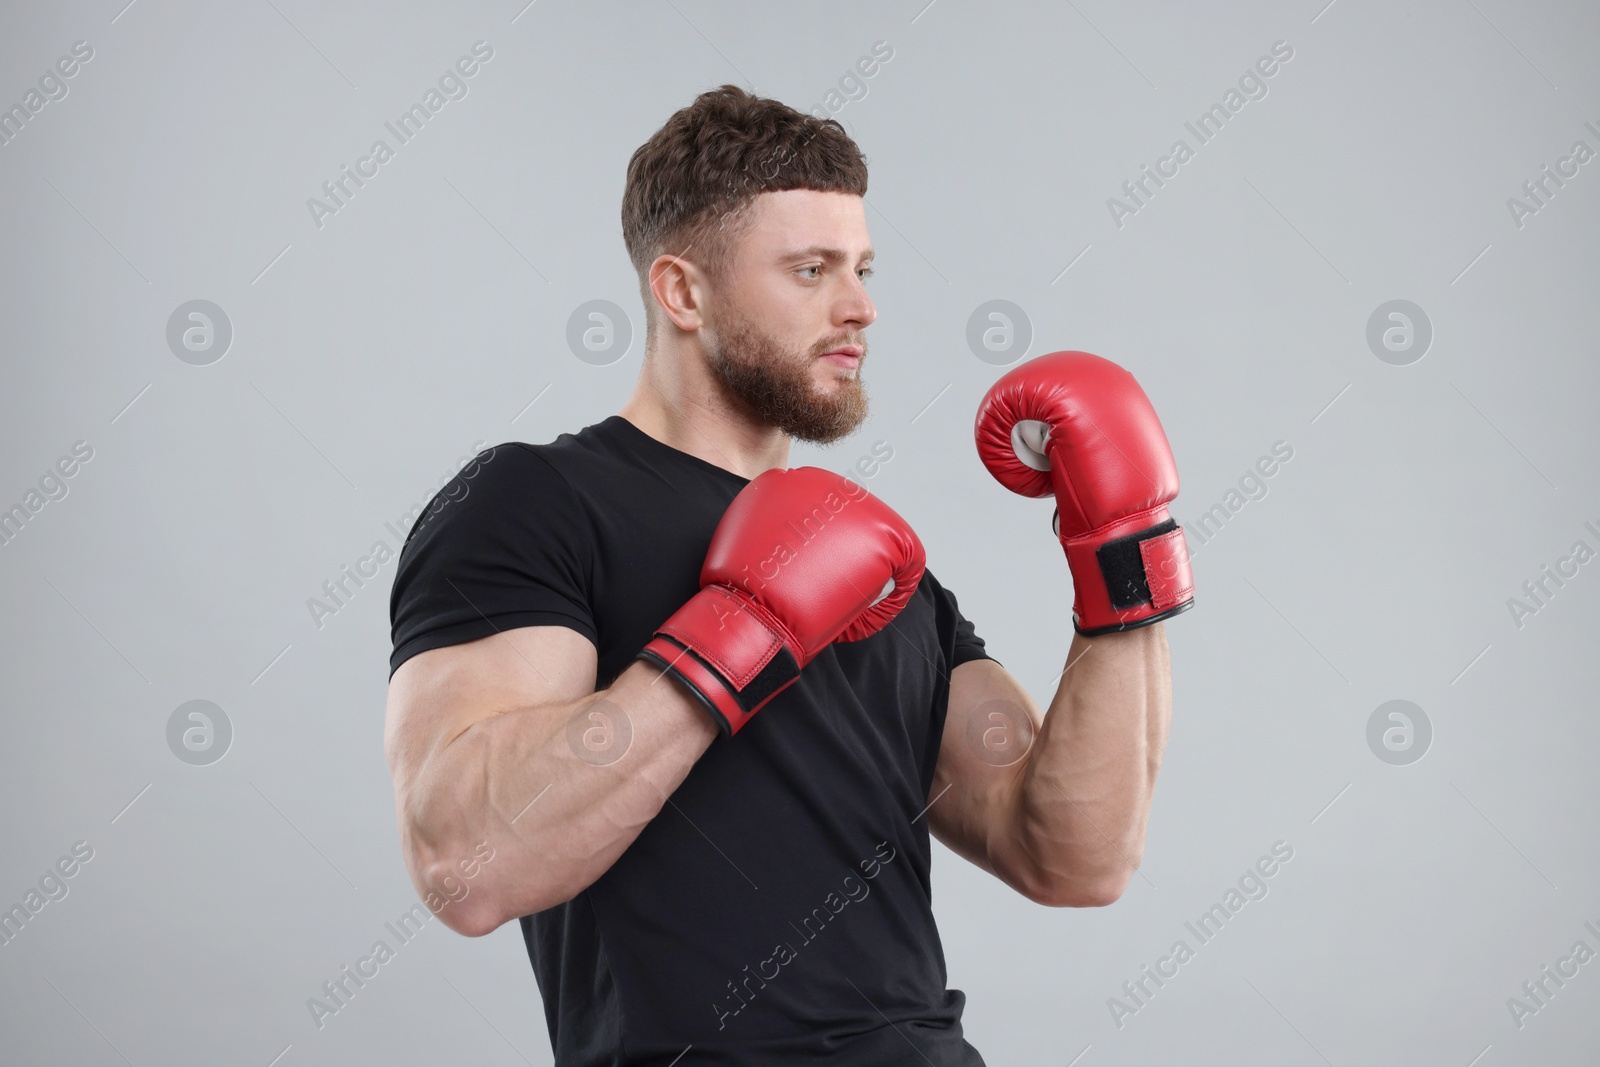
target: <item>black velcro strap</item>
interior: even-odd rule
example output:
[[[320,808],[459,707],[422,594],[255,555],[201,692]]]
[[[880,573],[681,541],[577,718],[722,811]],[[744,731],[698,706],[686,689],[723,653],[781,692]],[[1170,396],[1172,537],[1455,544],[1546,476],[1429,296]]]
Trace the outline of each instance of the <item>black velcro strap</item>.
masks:
[[[1148,603],[1152,600],[1139,547],[1140,542],[1166,534],[1177,528],[1177,522],[1170,518],[1161,523],[1130,535],[1106,542],[1097,549],[1097,557],[1106,585],[1113,609],[1122,610]]]
[[[800,673],[799,666],[787,647],[781,647],[767,664],[743,689],[735,693],[741,707],[749,712],[759,707],[780,690],[794,681]],[[694,649],[689,649],[690,654],[694,655]]]

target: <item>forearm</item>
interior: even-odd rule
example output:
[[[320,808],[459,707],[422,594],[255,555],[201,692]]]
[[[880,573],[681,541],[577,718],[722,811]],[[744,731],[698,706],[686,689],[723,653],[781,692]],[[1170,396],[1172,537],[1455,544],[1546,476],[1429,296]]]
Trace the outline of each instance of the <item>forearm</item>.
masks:
[[[1149,807],[1168,734],[1171,702],[1169,653],[1163,622],[1091,639],[1075,634],[1069,650],[1068,664],[1029,756],[1018,803],[1019,833],[1039,879],[1053,898],[1070,903],[1108,903],[1117,898],[1141,860]]]
[[[565,704],[515,709],[481,720],[439,749],[397,796],[407,866],[420,892],[448,902],[438,913],[451,928],[467,934],[486,933],[511,918],[535,912],[570,899],[604,873],[660,810],[719,732],[706,712],[653,666],[635,662],[609,688]]]

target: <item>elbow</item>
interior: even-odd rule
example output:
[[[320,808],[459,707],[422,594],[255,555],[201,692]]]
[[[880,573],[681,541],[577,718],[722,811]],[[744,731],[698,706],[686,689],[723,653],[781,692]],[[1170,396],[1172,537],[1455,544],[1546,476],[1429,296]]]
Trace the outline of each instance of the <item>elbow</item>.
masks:
[[[1109,906],[1117,901],[1121,895],[1120,889],[1095,887],[1074,887],[1069,889],[1053,892],[1029,894],[1029,899],[1040,906],[1055,908],[1089,908]]]
[[[513,916],[508,913],[502,889],[503,883],[489,867],[494,859],[507,862],[492,849],[481,845],[461,859],[453,858],[457,851],[423,843],[415,833],[405,835],[406,866],[422,906],[450,930],[467,937],[481,937],[493,931]]]
[[[448,901],[435,913],[448,928],[461,935],[474,938],[485,936],[510,921],[554,907],[573,899],[582,891],[566,892],[551,889],[537,897],[523,896],[515,901],[493,895],[486,891],[474,891],[458,901]]]
[[[493,868],[508,862],[484,837],[469,846],[470,834],[463,833],[459,820],[438,819],[438,811],[451,809],[435,801],[428,810],[417,804],[400,804],[399,826],[404,863],[422,907],[453,932],[470,937],[481,937],[500,927],[511,916],[506,913],[502,882]]]
[[[1030,900],[1043,906],[1057,908],[1086,908],[1105,907],[1115,903],[1122,897],[1142,859],[1142,841],[1126,842],[1124,847],[1091,852],[1075,849],[1035,850],[1029,854],[1024,876],[1013,884]]]
[[[1086,908],[1105,907],[1115,903],[1120,899],[1126,887],[1126,880],[1118,880],[1114,882],[1103,882],[1080,888],[1074,892],[1063,896],[1052,906],[1061,907]]]
[[[461,813],[471,811],[470,805],[453,797],[417,793],[400,795],[399,829],[405,866],[423,907],[452,931],[467,937],[483,937],[511,920],[559,905],[578,895],[597,874],[584,881],[575,867],[552,862],[549,855],[560,843],[543,837],[532,843],[483,827],[480,820]]]
[[[457,867],[438,865],[423,868],[415,880],[426,908],[449,929],[466,937],[477,938],[491,933],[509,921],[553,907],[575,897],[582,890],[547,885],[523,872],[516,874],[508,870],[493,874],[480,870],[475,880],[464,878]]]
[[[456,933],[469,937],[481,937],[498,928],[505,920],[499,901],[485,884],[474,885],[460,877],[452,864],[436,861],[429,861],[412,866],[412,881],[420,896],[422,905],[445,926]]]
[[[444,865],[425,867],[415,881],[422,896],[422,903],[442,924],[457,934],[474,938],[488,935],[515,916],[503,894],[482,872],[474,882],[463,878],[455,868]]]
[[[471,938],[483,937],[499,928],[507,919],[484,894],[473,894],[459,902],[448,902],[436,914],[443,924],[457,934]]]
[[[1024,894],[1032,901],[1042,906],[1056,908],[1086,908],[1105,907],[1115,903],[1121,898],[1131,877],[1131,871],[1109,872],[1096,877],[1081,877],[1060,879],[1034,887]]]

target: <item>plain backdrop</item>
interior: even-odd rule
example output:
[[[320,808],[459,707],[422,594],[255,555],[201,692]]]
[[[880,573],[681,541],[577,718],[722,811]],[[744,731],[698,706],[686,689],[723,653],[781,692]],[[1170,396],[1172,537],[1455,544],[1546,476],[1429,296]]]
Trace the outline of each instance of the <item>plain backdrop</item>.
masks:
[[[997,1064],[1573,1064],[1594,1062],[1600,1026],[1600,952],[1595,766],[1600,510],[1595,420],[1600,228],[1600,7],[1493,0],[821,4],[352,3],[75,0],[0,13],[0,107],[21,106],[0,147],[0,509],[23,508],[0,552],[6,631],[0,757],[0,909],[55,894],[0,951],[1,1058],[8,1064],[551,1063],[539,996],[516,924],[472,940],[432,923],[319,1028],[306,1004],[417,901],[401,861],[381,740],[392,561],[330,610],[322,586],[404,539],[405,517],[484,444],[548,441],[615,412],[639,371],[644,323],[618,220],[627,158],[675,110],[724,81],[839,119],[871,160],[867,217],[877,252],[867,422],[850,439],[791,458],[843,472],[882,441],[893,453],[869,487],[910,520],[993,653],[1046,705],[1071,637],[1071,582],[1044,503],[1008,495],[978,463],[971,431],[977,400],[1007,365],[1057,349],[1087,349],[1130,368],[1158,409],[1179,465],[1198,603],[1170,624],[1175,712],[1140,875],[1107,909],[1046,910],[937,846],[934,903],[970,1041]],[[1276,845],[1293,854],[1205,945],[1186,930]],[[488,57],[403,145],[387,128],[477,47]],[[394,151],[334,212],[307,205],[382,138]],[[1193,956],[1138,1002],[1123,991],[1182,939]]]

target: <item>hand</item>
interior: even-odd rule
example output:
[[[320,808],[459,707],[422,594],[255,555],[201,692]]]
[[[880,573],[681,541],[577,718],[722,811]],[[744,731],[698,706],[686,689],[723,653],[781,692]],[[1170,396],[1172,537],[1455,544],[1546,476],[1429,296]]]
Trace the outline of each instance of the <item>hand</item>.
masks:
[[[853,481],[816,467],[767,470],[745,486],[730,504],[713,535],[701,573],[701,590],[665,622],[639,655],[664,668],[709,710],[726,735],[737,733],[761,707],[798,679],[800,671],[834,640],[855,641],[874,634],[894,618],[914,593],[924,570],[924,548],[915,533],[900,516]]]
[[[975,427],[978,451],[988,470],[1008,489],[1030,498],[1054,494],[1057,504],[1056,533],[1065,550],[1074,585],[1074,626],[1087,637],[1136,628],[1176,615],[1193,605],[1193,581],[1182,531],[1166,509],[1180,487],[1169,444],[1149,400],[1131,374],[1113,362],[1085,352],[1063,350],[1026,361],[997,380],[980,404]]]

